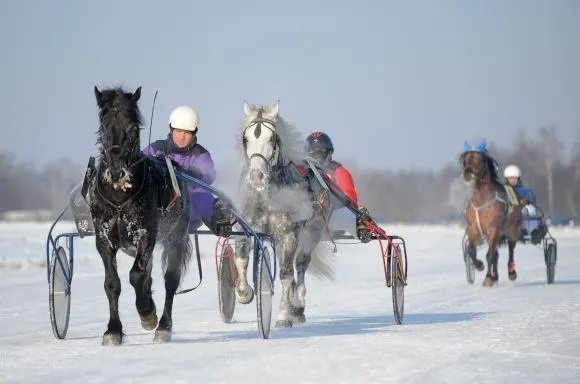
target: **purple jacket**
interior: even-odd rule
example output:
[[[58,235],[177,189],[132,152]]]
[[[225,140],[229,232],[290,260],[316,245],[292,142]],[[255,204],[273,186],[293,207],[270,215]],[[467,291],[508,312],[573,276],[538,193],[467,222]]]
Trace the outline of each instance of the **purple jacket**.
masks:
[[[166,155],[181,166],[194,177],[208,184],[212,184],[214,182],[216,175],[215,167],[210,154],[203,146],[194,142],[186,148],[181,149],[176,147],[169,137],[165,140],[159,140],[155,142],[143,149],[143,154],[155,156],[162,155]],[[189,185],[188,189],[190,197],[190,222],[199,226],[203,220],[208,226],[213,215],[213,197],[210,193],[203,189]]]

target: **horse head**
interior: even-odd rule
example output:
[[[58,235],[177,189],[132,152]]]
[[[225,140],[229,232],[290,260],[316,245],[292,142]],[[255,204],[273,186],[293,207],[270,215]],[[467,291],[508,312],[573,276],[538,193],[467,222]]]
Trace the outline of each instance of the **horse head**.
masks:
[[[270,180],[273,168],[277,165],[280,158],[280,149],[281,141],[277,129],[277,125],[279,120],[278,111],[278,102],[270,106],[251,106],[246,102],[244,102],[244,110],[245,116],[242,126],[242,142],[248,170],[246,177],[246,181],[254,188],[259,191],[266,189]]]
[[[462,170],[462,176],[465,182],[471,185],[476,185],[487,182],[497,181],[497,167],[495,161],[489,156],[485,142],[483,142],[476,146],[469,146],[466,142],[464,145],[464,151],[460,156],[459,160]]]
[[[128,185],[131,178],[131,165],[140,158],[140,143],[139,134],[141,122],[141,117],[137,103],[140,97],[141,91],[141,86],[134,93],[126,92],[120,88],[108,89],[101,91],[95,86],[94,90],[99,111],[100,126],[98,132],[98,142],[100,146],[101,163],[105,166],[101,170],[105,181],[110,183],[116,188]]]

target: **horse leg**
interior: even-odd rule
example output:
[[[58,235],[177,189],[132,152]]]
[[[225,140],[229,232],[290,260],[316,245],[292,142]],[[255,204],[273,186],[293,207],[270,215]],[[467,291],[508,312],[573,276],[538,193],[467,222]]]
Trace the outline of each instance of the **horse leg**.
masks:
[[[239,237],[236,242],[236,248],[234,260],[238,276],[235,289],[235,295],[238,302],[242,304],[248,304],[253,301],[254,293],[252,288],[249,284],[247,278],[247,269],[249,262],[250,241],[244,237]]]
[[[311,253],[301,253],[298,257],[296,264],[296,272],[297,276],[296,285],[295,298],[294,302],[295,304],[292,315],[294,316],[297,323],[304,323],[306,320],[304,313],[305,309],[305,297],[306,293],[305,280],[305,274],[310,262],[311,258]]]
[[[469,241],[467,249],[467,252],[473,263],[475,267],[478,271],[483,271],[484,267],[484,263],[481,260],[477,259],[477,248],[475,244],[470,242]]]
[[[123,336],[122,329],[122,324],[119,317],[118,306],[118,300],[121,290],[121,283],[118,275],[116,261],[116,250],[110,245],[109,241],[105,235],[97,235],[96,240],[96,247],[103,261],[105,269],[105,275],[104,288],[109,302],[110,318],[106,332],[103,334],[102,345],[121,345]]]
[[[497,283],[498,279],[497,265],[498,261],[497,240],[497,236],[490,236],[489,245],[488,251],[486,257],[488,269],[487,270],[486,278],[484,279],[483,286],[490,287]]]
[[[151,237],[146,238],[142,238],[137,246],[137,253],[129,275],[131,285],[134,287],[136,299],[136,308],[141,320],[142,327],[146,330],[153,330],[157,325],[158,319],[156,313],[156,308],[152,296],[152,279],[151,275],[152,267],[152,254],[154,246],[154,242],[150,241]]]
[[[509,279],[513,281],[517,279],[517,275],[516,268],[514,260],[514,250],[516,245],[516,241],[508,240],[509,255],[508,266],[508,273]]]
[[[156,331],[154,338],[154,342],[167,342],[171,340],[172,322],[172,308],[174,297],[181,279],[182,271],[185,270],[191,255],[191,245],[188,236],[178,239],[170,235],[164,242],[164,249],[162,257],[163,262],[166,263],[166,270],[164,275],[165,285],[165,301],[163,313]]]
[[[299,322],[297,318],[293,314],[295,311],[295,307],[293,303],[295,297],[296,287],[296,283],[294,279],[294,255],[296,251],[296,239],[294,235],[289,235],[284,238],[282,249],[284,250],[280,271],[280,278],[282,285],[281,301],[279,306],[279,310],[275,327],[292,327],[295,322]]]
[[[296,284],[293,278],[285,277],[283,279],[281,274],[282,291],[281,300],[278,313],[276,320],[275,327],[284,328],[288,328],[293,326],[294,322],[298,322],[294,315],[295,310],[292,302],[295,294],[296,288]]]

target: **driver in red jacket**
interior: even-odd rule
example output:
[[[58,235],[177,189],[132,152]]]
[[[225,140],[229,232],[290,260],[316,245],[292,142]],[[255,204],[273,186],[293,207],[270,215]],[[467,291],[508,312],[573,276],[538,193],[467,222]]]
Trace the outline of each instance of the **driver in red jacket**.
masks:
[[[351,202],[353,207],[358,208],[358,198],[353,179],[349,171],[340,163],[332,159],[334,148],[331,138],[325,132],[315,131],[307,137],[305,149],[308,154],[318,162],[327,175],[334,183],[348,198]],[[360,223],[357,222],[357,235],[361,241],[366,242],[370,241],[370,231]]]

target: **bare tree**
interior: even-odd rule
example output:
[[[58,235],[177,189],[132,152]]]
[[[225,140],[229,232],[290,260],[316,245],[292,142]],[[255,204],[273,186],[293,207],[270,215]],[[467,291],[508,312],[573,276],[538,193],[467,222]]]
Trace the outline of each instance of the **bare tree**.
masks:
[[[561,148],[561,144],[556,135],[557,128],[554,126],[540,128],[540,136],[543,145],[545,157],[545,165],[547,181],[548,197],[548,209],[550,212],[554,212],[554,166],[559,154],[559,149]]]

